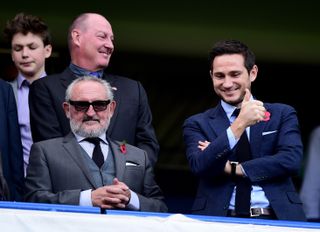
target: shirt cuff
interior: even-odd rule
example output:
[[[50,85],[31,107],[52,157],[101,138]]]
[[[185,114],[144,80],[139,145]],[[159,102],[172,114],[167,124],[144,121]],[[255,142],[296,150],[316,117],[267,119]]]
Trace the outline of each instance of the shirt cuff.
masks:
[[[235,137],[231,129],[231,128],[230,126],[227,130],[227,136],[229,141],[230,149],[233,149],[237,142],[238,142],[239,138],[237,140]]]
[[[140,202],[137,194],[134,192],[130,190],[131,194],[131,197],[129,202],[126,207],[127,209],[134,210],[139,210],[140,208]]]
[[[240,163],[240,167],[245,177],[247,177],[247,175],[242,165]]]
[[[92,189],[88,189],[90,190],[81,191],[80,193],[80,197],[79,204],[81,206],[93,206],[92,203],[91,195]]]

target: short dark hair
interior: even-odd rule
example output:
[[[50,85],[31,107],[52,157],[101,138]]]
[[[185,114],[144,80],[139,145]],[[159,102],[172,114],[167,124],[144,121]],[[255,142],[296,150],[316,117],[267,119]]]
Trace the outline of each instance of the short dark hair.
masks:
[[[7,42],[11,43],[12,40],[15,34],[20,33],[24,35],[26,35],[30,32],[32,33],[40,36],[44,44],[44,46],[51,44],[51,37],[50,33],[46,24],[43,20],[36,16],[30,15],[28,15],[24,13],[18,13],[12,20],[8,20],[5,27],[3,32],[4,36],[7,41]]]
[[[255,56],[253,52],[248,48],[248,46],[237,40],[224,40],[216,43],[215,43],[213,47],[209,53],[209,66],[211,71],[213,67],[212,68],[213,61],[217,55],[218,56],[228,54],[241,54],[244,58],[244,64],[249,74],[255,64]]]

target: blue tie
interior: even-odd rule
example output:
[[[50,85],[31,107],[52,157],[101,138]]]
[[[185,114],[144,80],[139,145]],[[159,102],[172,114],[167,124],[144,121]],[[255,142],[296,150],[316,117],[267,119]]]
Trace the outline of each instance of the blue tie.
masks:
[[[92,76],[99,78],[100,78],[100,72],[90,72],[89,75]]]

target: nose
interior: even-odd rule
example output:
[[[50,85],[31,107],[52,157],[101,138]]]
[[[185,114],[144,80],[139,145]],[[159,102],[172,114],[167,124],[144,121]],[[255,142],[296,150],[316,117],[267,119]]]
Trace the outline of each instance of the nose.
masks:
[[[90,116],[94,116],[96,114],[95,110],[94,110],[92,105],[89,105],[89,107],[87,111],[86,112],[87,115]]]
[[[229,88],[233,86],[233,83],[231,78],[230,77],[226,77],[224,78],[223,87],[225,88]]]
[[[22,57],[25,57],[23,58],[28,57],[29,51],[30,50],[26,47],[25,46],[22,50]]]
[[[111,52],[113,52],[114,48],[114,44],[112,39],[110,38],[108,38],[105,43],[105,47]]]

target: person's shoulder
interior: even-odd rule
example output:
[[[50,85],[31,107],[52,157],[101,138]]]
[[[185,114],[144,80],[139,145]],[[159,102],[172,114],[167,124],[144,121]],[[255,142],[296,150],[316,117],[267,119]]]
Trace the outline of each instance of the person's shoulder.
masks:
[[[126,143],[128,142],[115,140],[108,138],[108,141],[122,153],[125,154],[130,151],[131,154],[140,154],[142,155],[146,153],[145,151],[133,145]]]
[[[10,84],[4,80],[0,79],[0,88],[7,89],[5,88],[9,89],[9,86],[11,88]]]
[[[136,83],[137,81],[130,78],[124,76],[111,73],[105,73],[105,74],[107,78],[116,80],[121,82]]]
[[[63,70],[65,71],[58,73],[50,74],[44,77],[38,79],[33,82],[32,85],[54,85],[59,82],[58,81],[58,80],[64,77],[67,77],[69,74],[67,70]]]
[[[117,86],[119,86],[131,88],[138,88],[136,87],[141,86],[141,83],[138,81],[124,76],[112,74],[105,74],[105,77],[107,81],[111,84],[113,84]]]
[[[311,134],[311,137],[316,137],[320,138],[320,125],[316,127],[312,130]]]
[[[264,103],[264,106],[268,109],[286,110],[293,110],[295,111],[294,107],[290,105],[282,103]]]
[[[188,117],[187,117],[186,121],[189,120],[201,119],[206,118],[213,115],[216,111],[217,108],[216,107],[208,109],[203,112],[197,113],[192,115]]]
[[[33,143],[36,145],[41,146],[48,147],[48,145],[53,144],[62,143],[64,141],[64,137],[55,137],[57,138],[53,138],[45,140],[44,140],[37,142]]]
[[[2,96],[3,99],[4,96],[13,95],[13,88],[11,84],[4,80],[0,79],[0,92]]]

